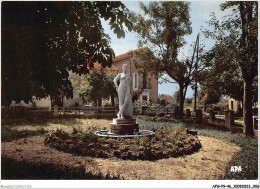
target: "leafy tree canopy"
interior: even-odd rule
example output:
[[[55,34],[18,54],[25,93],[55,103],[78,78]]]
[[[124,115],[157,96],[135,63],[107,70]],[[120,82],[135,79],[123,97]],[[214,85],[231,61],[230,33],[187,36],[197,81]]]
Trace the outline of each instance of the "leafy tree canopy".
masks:
[[[219,102],[221,98],[222,95],[221,94],[219,90],[217,89],[219,88],[213,88],[209,87],[211,88],[202,87],[202,88],[199,94],[198,99],[200,104],[206,105],[215,104]]]
[[[221,94],[229,96],[242,102],[244,89],[243,84],[245,79],[250,78],[253,82],[253,92],[252,101],[257,102],[257,64],[257,17],[258,13],[257,8],[257,4],[250,2],[244,2],[244,6],[252,6],[252,20],[247,24],[251,34],[248,37],[247,45],[241,45],[244,43],[242,39],[242,29],[241,15],[238,10],[240,6],[240,2],[229,2],[221,4],[221,9],[224,10],[229,8],[233,8],[232,14],[224,17],[222,22],[216,19],[215,15],[213,14],[208,24],[215,29],[212,31],[206,29],[203,31],[205,36],[216,40],[216,44],[204,55],[202,59],[207,65],[209,69],[207,73],[204,73],[204,79],[200,80],[202,85],[206,88],[211,91],[217,88]]]
[[[101,63],[103,67],[111,66],[114,53],[110,46],[110,37],[105,33],[101,23],[101,18],[107,20],[112,29],[118,38],[125,37],[124,27],[131,31],[132,27],[132,23],[129,19],[128,9],[120,2],[105,2],[99,1],[77,2],[40,2],[2,2],[2,105],[9,105],[12,100],[18,103],[22,100],[26,102],[31,101],[32,95],[39,99],[49,96],[57,96],[62,92],[67,97],[73,96],[71,83],[68,78],[68,70],[81,74],[88,74],[89,68],[93,67],[93,63],[97,61]]]
[[[205,31],[206,36],[214,38],[217,42],[209,53],[211,57],[210,61],[214,64],[224,64],[231,65],[238,68],[232,71],[240,74],[243,80],[243,109],[244,129],[244,133],[248,136],[253,136],[254,134],[252,115],[252,110],[253,94],[254,90],[253,88],[255,79],[258,74],[258,1],[232,1],[221,4],[221,9],[224,10],[228,8],[232,8],[234,14],[226,16],[220,23],[214,15],[208,24],[213,25],[214,31]],[[223,69],[222,72],[226,72]]]
[[[102,69],[91,70],[89,74],[85,76],[85,79],[81,81],[81,83],[75,88],[84,101],[85,102],[96,102],[101,100],[102,99],[107,99],[111,96],[109,95],[116,93],[115,87],[113,81],[113,80],[116,75],[116,73],[112,72],[108,72],[101,68]]]
[[[185,43],[184,36],[192,33],[189,11],[189,2],[179,2],[150,2],[147,6],[140,2],[141,9],[143,10],[143,14],[137,14],[133,16],[133,20],[136,20],[135,29],[140,36],[139,45],[140,47],[147,46],[148,50],[143,48],[135,52],[137,59],[135,63],[139,69],[145,70],[153,73],[160,77],[164,74],[166,74],[178,83],[180,88],[180,116],[182,118],[184,101],[188,85],[194,80],[195,74],[195,62],[193,58],[186,57],[182,59],[178,59],[179,50]],[[203,49],[197,47],[200,51]]]

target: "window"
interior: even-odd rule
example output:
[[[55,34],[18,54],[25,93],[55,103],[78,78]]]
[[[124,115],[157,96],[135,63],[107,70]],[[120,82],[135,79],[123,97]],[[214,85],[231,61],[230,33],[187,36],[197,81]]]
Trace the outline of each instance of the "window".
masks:
[[[143,74],[143,89],[146,89],[147,87],[147,75],[145,74]]]
[[[138,74],[137,73],[133,73],[133,90],[138,90]]]
[[[234,105],[232,100],[231,102],[231,110],[235,109],[234,108]]]

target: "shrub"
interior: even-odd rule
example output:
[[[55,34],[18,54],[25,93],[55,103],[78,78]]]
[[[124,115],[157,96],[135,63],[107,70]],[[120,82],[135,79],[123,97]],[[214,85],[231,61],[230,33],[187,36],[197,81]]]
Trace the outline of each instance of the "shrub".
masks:
[[[168,157],[176,157],[184,154],[188,154],[192,152],[197,151],[201,146],[200,142],[196,136],[192,136],[188,134],[187,129],[179,128],[174,129],[167,129],[158,131],[154,137],[148,136],[137,138],[132,138],[128,139],[120,138],[116,139],[110,138],[106,138],[98,137],[91,132],[85,133],[80,132],[74,129],[72,134],[59,130],[50,134],[47,134],[45,140],[45,144],[49,146],[66,152],[95,157],[107,158],[111,157],[115,157],[123,159],[136,160],[138,159],[143,160],[154,160],[163,158]],[[185,145],[186,151],[182,150],[182,149]]]

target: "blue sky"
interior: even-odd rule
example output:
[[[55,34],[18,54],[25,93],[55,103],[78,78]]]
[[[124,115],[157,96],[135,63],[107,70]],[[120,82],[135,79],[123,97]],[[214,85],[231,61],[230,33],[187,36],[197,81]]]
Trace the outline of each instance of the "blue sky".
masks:
[[[180,54],[189,55],[192,53],[192,49],[191,45],[195,42],[197,34],[200,32],[201,27],[208,28],[208,26],[205,22],[209,20],[210,13],[213,11],[218,19],[227,14],[231,13],[231,10],[221,11],[219,5],[224,1],[192,1],[190,5],[190,14],[191,18],[190,18],[192,25],[192,34],[185,37],[187,43],[181,50]],[[138,42],[137,34],[131,32],[127,32],[125,38],[119,39],[117,37],[110,29],[109,25],[104,21],[102,21],[106,33],[110,35],[111,41],[111,46],[114,51],[116,56],[123,54],[132,50],[137,49],[137,40]],[[174,92],[178,90],[178,85],[171,83],[162,83],[164,84],[159,84],[158,91],[159,94],[166,94],[173,95]],[[130,10],[135,11],[140,11],[139,5],[139,1],[122,1],[126,6]],[[208,49],[214,45],[214,41],[210,39],[205,40],[200,34],[201,41],[199,42],[205,44],[206,49]],[[189,88],[188,89],[186,97],[192,97],[194,92]],[[145,3],[149,3],[149,1],[145,1]]]

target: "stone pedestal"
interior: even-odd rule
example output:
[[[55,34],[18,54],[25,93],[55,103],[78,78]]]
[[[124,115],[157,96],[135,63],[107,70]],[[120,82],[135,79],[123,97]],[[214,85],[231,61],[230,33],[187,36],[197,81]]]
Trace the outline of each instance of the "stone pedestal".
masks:
[[[122,135],[131,135],[136,133],[139,132],[139,126],[136,122],[136,119],[130,118],[114,118],[111,124],[111,133]]]

